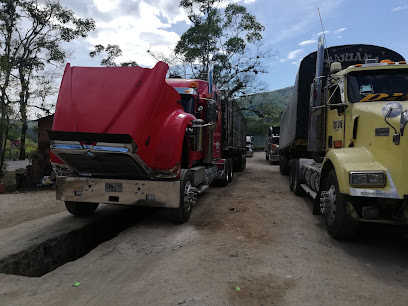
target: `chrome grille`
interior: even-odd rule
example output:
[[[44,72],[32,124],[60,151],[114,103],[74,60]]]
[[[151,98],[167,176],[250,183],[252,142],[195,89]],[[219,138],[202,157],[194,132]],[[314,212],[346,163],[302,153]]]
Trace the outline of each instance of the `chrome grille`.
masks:
[[[96,175],[112,176],[116,177],[120,176],[133,177],[146,177],[146,171],[129,155],[125,154],[103,153],[97,153],[93,152],[93,157],[86,154],[61,153],[57,155],[69,166],[79,173],[87,173],[95,176]]]

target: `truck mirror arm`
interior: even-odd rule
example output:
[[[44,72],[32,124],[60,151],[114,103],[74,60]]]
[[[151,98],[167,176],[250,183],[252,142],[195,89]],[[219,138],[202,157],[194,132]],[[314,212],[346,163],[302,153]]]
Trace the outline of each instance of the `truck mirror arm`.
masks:
[[[393,136],[393,142],[395,145],[399,145],[400,143],[400,135],[397,131],[396,128],[391,125],[387,120],[387,119],[391,113],[393,109],[394,108],[390,107],[387,113],[384,118],[385,121],[394,131],[395,132]]]

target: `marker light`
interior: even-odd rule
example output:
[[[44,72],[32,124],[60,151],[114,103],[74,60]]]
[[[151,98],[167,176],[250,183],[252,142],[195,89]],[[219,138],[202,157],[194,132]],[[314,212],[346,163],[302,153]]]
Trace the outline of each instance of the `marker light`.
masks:
[[[385,60],[382,60],[380,63],[394,64],[396,63],[388,59]]]
[[[342,141],[341,140],[337,140],[332,144],[334,144],[334,148],[342,148]]]

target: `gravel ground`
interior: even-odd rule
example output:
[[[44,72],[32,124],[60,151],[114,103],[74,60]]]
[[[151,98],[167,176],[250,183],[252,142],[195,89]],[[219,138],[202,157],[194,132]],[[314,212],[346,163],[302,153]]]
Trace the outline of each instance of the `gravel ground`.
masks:
[[[278,166],[272,166],[265,161],[264,153],[256,153],[253,158],[248,158],[247,168],[244,172],[236,174],[232,183],[224,188],[211,188],[201,195],[190,219],[186,224],[176,225],[166,220],[159,210],[139,221],[116,237],[101,244],[82,258],[68,263],[41,277],[34,278],[0,274],[0,300],[2,305],[28,304],[33,305],[105,305],[109,304],[128,305],[369,305],[406,305],[408,300],[408,248],[406,230],[384,227],[364,227],[356,241],[340,242],[328,237],[322,216],[312,216],[312,200],[306,197],[296,197],[289,190],[287,177],[280,176]],[[52,191],[11,195],[0,195],[1,231],[11,231],[13,225],[20,228],[40,220],[51,220],[44,215],[58,213],[64,206],[55,200]],[[68,213],[61,213],[60,226],[64,226]],[[77,287],[72,286],[76,281],[82,283]]]

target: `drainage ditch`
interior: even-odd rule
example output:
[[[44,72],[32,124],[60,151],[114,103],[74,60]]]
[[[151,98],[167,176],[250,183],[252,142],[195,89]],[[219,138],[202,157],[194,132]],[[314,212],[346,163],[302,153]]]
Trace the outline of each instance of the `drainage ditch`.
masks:
[[[118,213],[109,214],[105,215],[101,218],[94,218],[87,224],[81,228],[42,242],[23,251],[0,259],[0,273],[18,275],[32,277],[40,277],[52,271],[68,262],[74,261],[82,257],[98,246],[98,245],[115,237],[124,230],[135,224],[141,219],[147,216],[151,211],[150,209],[135,207],[129,207],[129,209],[122,210]]]

